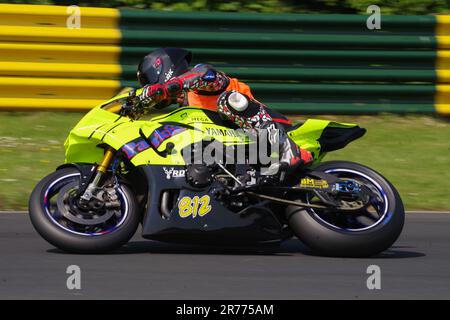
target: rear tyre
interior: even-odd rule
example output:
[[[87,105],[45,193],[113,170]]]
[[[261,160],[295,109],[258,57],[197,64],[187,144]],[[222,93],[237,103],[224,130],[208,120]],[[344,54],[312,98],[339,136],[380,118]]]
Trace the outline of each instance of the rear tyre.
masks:
[[[76,212],[71,206],[70,197],[77,189],[80,177],[80,172],[74,168],[64,168],[49,175],[40,181],[34,189],[29,200],[29,213],[32,224],[39,234],[51,244],[58,248],[71,253],[104,253],[118,248],[129,241],[136,231],[140,220],[138,208],[132,190],[123,184],[116,190],[120,204],[115,210],[108,208],[99,208],[99,212]]]
[[[295,206],[288,206],[286,210],[286,216],[289,225],[297,237],[319,255],[349,257],[363,257],[375,255],[389,248],[398,238],[403,228],[404,222],[404,208],[400,197],[396,189],[381,175],[368,167],[355,163],[343,161],[330,161],[319,165],[315,170],[326,172],[344,178],[349,178],[357,180],[374,191],[370,201],[371,205],[374,209],[368,212],[348,213],[333,213],[311,209],[306,209]],[[308,202],[310,198],[306,197],[297,200]]]

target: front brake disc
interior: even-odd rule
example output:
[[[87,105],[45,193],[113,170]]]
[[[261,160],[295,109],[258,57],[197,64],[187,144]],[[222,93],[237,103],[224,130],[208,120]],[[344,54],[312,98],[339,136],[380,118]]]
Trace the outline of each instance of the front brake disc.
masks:
[[[73,182],[66,185],[60,189],[57,200],[57,206],[60,213],[67,219],[75,223],[82,225],[96,225],[101,224],[109,220],[114,214],[114,210],[106,210],[106,212],[100,215],[95,212],[81,210],[70,202],[74,199],[71,195],[72,191],[76,191],[78,187],[78,182]]]

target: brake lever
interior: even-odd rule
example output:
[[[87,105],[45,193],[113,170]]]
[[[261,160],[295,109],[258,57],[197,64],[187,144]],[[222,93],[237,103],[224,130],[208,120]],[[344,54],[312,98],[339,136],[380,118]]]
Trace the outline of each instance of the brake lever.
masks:
[[[127,116],[135,120],[139,118],[143,113],[144,109],[139,99],[136,95],[136,90],[132,90],[129,94],[124,103],[120,111],[120,115]]]

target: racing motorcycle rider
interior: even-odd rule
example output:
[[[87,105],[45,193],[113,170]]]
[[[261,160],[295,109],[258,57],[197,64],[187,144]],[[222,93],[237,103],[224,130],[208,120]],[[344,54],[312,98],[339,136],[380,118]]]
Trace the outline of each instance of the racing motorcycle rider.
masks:
[[[137,76],[142,88],[141,93],[136,96],[142,106],[151,106],[158,109],[177,103],[181,106],[192,105],[219,112],[222,118],[230,120],[240,128],[248,130],[268,129],[269,142],[273,142],[279,139],[280,151],[279,166],[271,169],[277,172],[280,165],[287,170],[306,165],[312,161],[313,157],[308,151],[299,148],[287,135],[286,129],[291,123],[285,116],[269,108],[254,98],[248,85],[235,78],[231,78],[207,64],[199,64],[189,70],[189,65],[192,59],[192,52],[183,49],[167,47],[157,49],[144,57],[138,67]],[[134,95],[136,91],[132,91],[129,95]]]

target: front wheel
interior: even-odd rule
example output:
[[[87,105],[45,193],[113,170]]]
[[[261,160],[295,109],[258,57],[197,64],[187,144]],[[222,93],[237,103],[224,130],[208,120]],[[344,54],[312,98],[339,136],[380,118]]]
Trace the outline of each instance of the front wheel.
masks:
[[[140,220],[137,205],[132,191],[125,185],[115,188],[105,189],[104,193],[105,201],[102,206],[99,202],[98,207],[83,210],[77,206],[77,199],[76,195],[80,178],[80,172],[74,168],[65,168],[56,171],[40,181],[34,189],[29,199],[29,214],[34,227],[43,238],[53,245],[65,251],[75,253],[104,253],[117,248],[124,244],[133,236],[137,229]]]
[[[398,238],[402,230],[404,222],[404,208],[400,197],[394,186],[381,175],[373,170],[360,164],[344,161],[331,161],[320,164],[315,170],[334,175],[342,179],[352,179],[363,185],[370,190],[370,198],[367,206],[357,211],[337,211],[300,208],[296,206],[287,206],[286,213],[288,223],[295,235],[318,254],[330,256],[355,257],[372,256],[389,248]],[[300,200],[312,203],[314,202],[313,196],[308,194]]]

